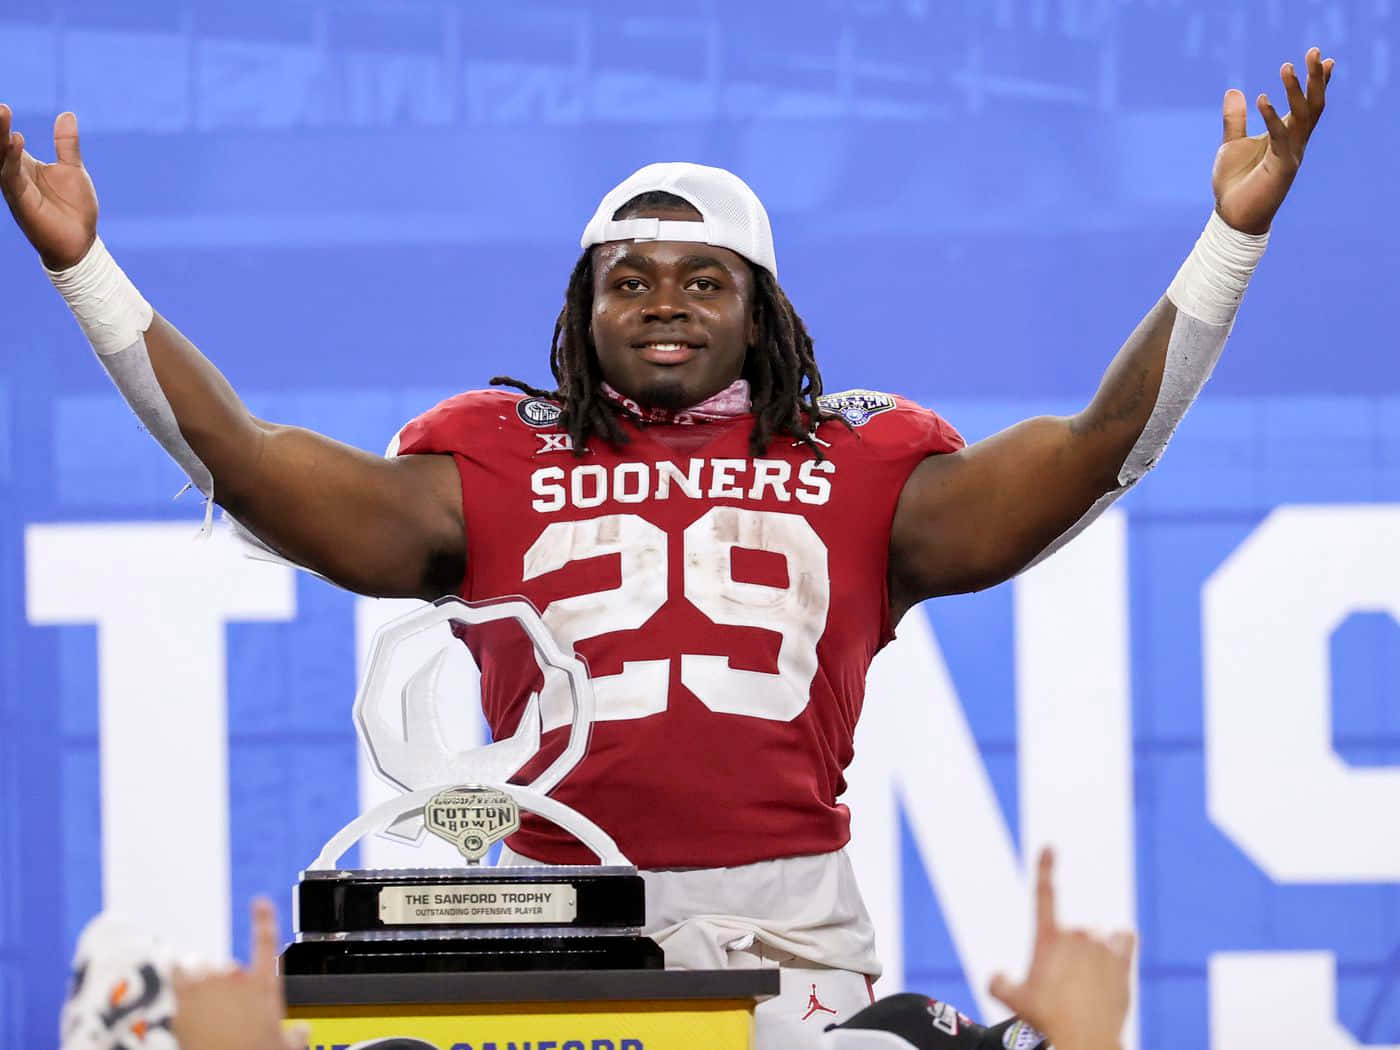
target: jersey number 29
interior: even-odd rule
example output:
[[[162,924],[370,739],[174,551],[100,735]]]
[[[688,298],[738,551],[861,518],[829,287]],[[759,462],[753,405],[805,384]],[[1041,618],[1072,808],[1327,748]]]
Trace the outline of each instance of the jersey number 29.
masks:
[[[810,524],[798,515],[725,506],[713,508],[684,530],[682,545],[684,599],[717,624],[764,629],[780,635],[776,673],[737,669],[723,655],[681,654],[680,681],[712,711],[788,722],[806,709],[817,664],[816,646],[826,627],[830,596],[827,548]],[[582,640],[613,632],[639,629],[667,603],[670,537],[660,528],[636,514],[613,514],[581,521],[550,523],[524,554],[523,579],[527,581],[559,569],[573,561],[614,554],[620,557],[619,587],[562,598],[551,602],[542,615],[560,645],[569,649]],[[637,719],[666,710],[671,660],[625,661],[621,673],[594,679],[597,720]],[[788,584],[784,587],[734,580],[731,558],[735,546],[781,555],[786,561]],[[561,673],[546,672],[540,707],[546,731],[570,720],[570,693]]]

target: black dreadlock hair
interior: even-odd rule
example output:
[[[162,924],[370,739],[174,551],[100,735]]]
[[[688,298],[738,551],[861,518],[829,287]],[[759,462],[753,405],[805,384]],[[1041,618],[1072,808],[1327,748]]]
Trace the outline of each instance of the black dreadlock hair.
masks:
[[[814,432],[823,420],[840,417],[821,408],[817,402],[823,388],[810,337],[803,322],[771,273],[751,263],[757,337],[747,354],[742,374],[750,383],[755,422],[749,438],[750,453],[761,456],[776,434],[787,434],[808,447],[819,460],[824,458]],[[558,388],[549,392],[507,376],[492,377],[491,384],[514,387],[530,395],[557,401],[563,407],[559,425],[570,435],[576,457],[584,454],[589,439],[595,435],[616,446],[630,440],[618,421],[622,416],[641,426],[643,420],[602,392],[603,378],[590,331],[593,302],[593,249],[585,249],[572,270],[564,303],[553,330],[550,364]],[[613,214],[614,221],[657,206],[690,206],[688,201],[669,193],[654,191],[635,196]]]

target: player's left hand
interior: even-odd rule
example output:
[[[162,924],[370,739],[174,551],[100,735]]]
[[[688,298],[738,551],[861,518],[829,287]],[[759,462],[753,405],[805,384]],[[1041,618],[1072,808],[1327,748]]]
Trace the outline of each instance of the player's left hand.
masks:
[[[1283,65],[1280,73],[1289,104],[1289,112],[1281,119],[1265,93],[1258,96],[1256,103],[1268,131],[1251,137],[1246,137],[1247,109],[1244,94],[1234,88],[1226,92],[1223,105],[1224,128],[1223,143],[1216,156],[1212,179],[1217,211],[1225,222],[1240,232],[1259,234],[1267,232],[1299,169],[1308,140],[1322,115],[1327,85],[1335,62],[1332,58],[1323,60],[1316,46],[1306,53],[1307,80],[1305,91],[1291,62]]]
[[[176,970],[171,981],[176,1001],[172,1029],[181,1050],[301,1050],[306,1044],[305,1030],[284,1031],[285,1008],[281,982],[277,972],[277,919],[272,903],[260,898],[252,906],[251,958],[248,969],[233,966],[223,971],[198,975]]]

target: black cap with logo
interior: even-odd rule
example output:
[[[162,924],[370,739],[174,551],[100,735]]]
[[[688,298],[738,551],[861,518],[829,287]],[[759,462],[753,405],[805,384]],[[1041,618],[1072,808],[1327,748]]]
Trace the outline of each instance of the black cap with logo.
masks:
[[[857,1013],[843,1023],[826,1027],[828,1032],[869,1030],[887,1032],[898,1036],[918,1050],[1052,1050],[1046,1037],[1018,1018],[1013,1017],[989,1027],[977,1024],[948,1004],[917,994],[905,993],[886,997]]]

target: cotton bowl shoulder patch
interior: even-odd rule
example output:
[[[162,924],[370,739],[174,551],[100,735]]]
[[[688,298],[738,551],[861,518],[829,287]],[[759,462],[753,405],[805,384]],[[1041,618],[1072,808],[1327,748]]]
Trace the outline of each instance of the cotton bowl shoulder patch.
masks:
[[[886,393],[862,389],[854,389],[818,397],[818,404],[823,408],[839,415],[852,426],[862,426],[878,413],[895,408],[895,401],[892,395]]]
[[[544,398],[530,397],[517,402],[516,409],[519,418],[526,424],[532,427],[545,427],[555,425],[562,413],[562,408],[557,404]]]

